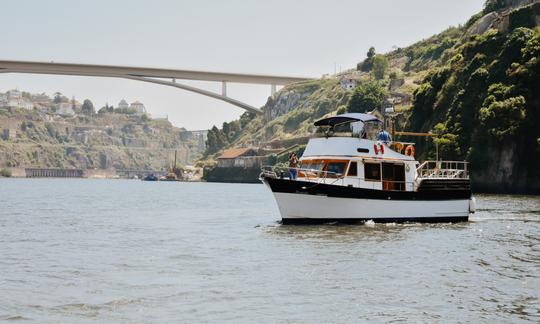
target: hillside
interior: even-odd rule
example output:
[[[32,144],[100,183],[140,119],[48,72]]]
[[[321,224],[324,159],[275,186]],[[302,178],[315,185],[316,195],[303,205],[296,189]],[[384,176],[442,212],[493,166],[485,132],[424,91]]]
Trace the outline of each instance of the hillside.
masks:
[[[540,95],[540,29],[538,25],[540,18],[540,2],[524,0],[489,0],[483,11],[474,16],[463,26],[454,27],[407,47],[382,55],[371,48],[367,58],[359,63],[356,69],[322,79],[289,85],[271,97],[263,108],[265,115],[257,116],[244,115],[242,122],[232,122],[235,126],[233,131],[214,128],[210,132],[206,156],[211,157],[222,148],[247,145],[264,146],[267,142],[299,138],[309,135],[313,121],[324,115],[348,111],[371,111],[392,103],[397,112],[398,127],[413,131],[440,133],[438,140],[442,159],[465,159],[472,162],[472,176],[475,190],[507,192],[540,192],[540,172],[536,166],[540,165]],[[434,158],[435,146],[431,141],[415,138],[403,138],[417,142],[419,159]],[[346,88],[351,81],[355,89]]]
[[[166,120],[149,118],[145,115],[141,116],[131,114],[108,112],[87,115],[61,116],[37,110],[0,108],[0,168],[9,167],[40,167],[98,169],[148,169],[157,170],[166,167],[177,149],[180,164],[190,164],[200,151],[202,142],[190,132],[174,127]]]

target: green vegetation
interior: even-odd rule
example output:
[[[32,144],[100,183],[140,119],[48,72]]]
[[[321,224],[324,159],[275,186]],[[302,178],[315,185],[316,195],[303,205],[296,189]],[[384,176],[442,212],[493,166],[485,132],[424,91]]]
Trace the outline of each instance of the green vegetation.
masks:
[[[505,8],[507,5],[508,0],[487,0],[484,6],[483,14],[485,14]]]
[[[357,70],[367,72],[371,71],[371,70],[373,66],[373,61],[376,54],[375,48],[374,47],[370,47],[366,55],[367,55],[367,58],[362,62],[357,64]]]
[[[86,98],[83,102],[81,109],[81,110],[84,114],[91,115],[95,114],[95,111],[94,106],[91,100],[87,99]]]
[[[249,112],[245,112],[240,118],[239,120],[233,121],[229,123],[223,122],[221,130],[214,126],[209,130],[207,135],[206,150],[204,153],[204,156],[208,156],[216,153],[228,146],[236,140],[241,134],[243,129],[255,116],[254,114]]]
[[[540,3],[536,3],[535,5],[528,6],[516,9],[511,11],[510,15],[509,24],[509,29],[512,30],[516,28],[522,27],[533,28],[536,26],[536,22],[535,9],[540,9]]]
[[[378,54],[373,57],[373,62],[372,71],[373,77],[377,80],[383,80],[388,70],[389,62],[385,55]]]
[[[4,169],[0,169],[0,177],[11,177],[12,175],[11,171],[9,169],[3,168]]]
[[[368,112],[381,107],[383,102],[387,95],[387,91],[385,86],[381,82],[375,81],[367,81],[359,84],[354,91],[352,96],[348,104],[348,112],[358,112],[363,113]]]
[[[540,179],[540,173],[537,167],[540,163],[540,157],[537,140],[540,136],[540,94],[538,90],[540,86],[540,28],[532,29],[519,27],[506,33],[501,33],[493,30],[481,35],[474,36],[462,42],[448,65],[431,70],[419,88],[415,91],[414,103],[410,123],[414,131],[428,131],[434,129],[443,129],[445,133],[455,134],[440,143],[446,159],[466,159],[472,162],[473,170],[481,171],[487,169],[492,161],[487,157],[506,148],[513,148],[515,163],[529,172],[530,180]]]

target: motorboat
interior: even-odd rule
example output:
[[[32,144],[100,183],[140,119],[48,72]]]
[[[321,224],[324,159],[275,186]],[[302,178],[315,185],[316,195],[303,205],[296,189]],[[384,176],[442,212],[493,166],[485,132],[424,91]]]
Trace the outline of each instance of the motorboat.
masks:
[[[451,222],[468,221],[470,213],[475,211],[475,201],[471,192],[468,163],[464,161],[453,161],[431,160],[420,162],[415,159],[414,144],[390,140],[391,136],[381,127],[382,121],[373,114],[349,113],[325,118],[315,122],[316,130],[315,135],[310,138],[297,167],[280,170],[275,167],[264,166],[261,175],[261,180],[273,193],[280,212],[283,224],[296,224],[337,222],[352,223],[369,221],[378,222]]]

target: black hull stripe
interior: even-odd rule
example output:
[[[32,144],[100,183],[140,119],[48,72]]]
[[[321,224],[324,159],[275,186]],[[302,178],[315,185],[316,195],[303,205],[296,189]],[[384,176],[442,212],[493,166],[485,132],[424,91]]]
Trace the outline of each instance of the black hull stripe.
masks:
[[[376,223],[439,223],[447,223],[468,222],[468,216],[463,217],[431,217],[409,218],[372,218],[374,219],[367,218],[363,219],[357,218],[352,218],[332,219],[326,218],[322,219],[306,218],[286,218],[282,219],[282,225],[312,225],[333,223],[344,224],[361,224],[371,220]]]
[[[369,199],[388,200],[420,200],[424,201],[443,200],[462,200],[471,198],[471,192],[470,188],[453,188],[450,186],[447,188],[429,189],[417,191],[392,191],[378,190],[337,185],[309,183],[309,182],[275,178],[265,178],[274,193],[288,193],[297,194],[320,195],[337,198]],[[444,180],[450,184],[455,182],[451,180]]]

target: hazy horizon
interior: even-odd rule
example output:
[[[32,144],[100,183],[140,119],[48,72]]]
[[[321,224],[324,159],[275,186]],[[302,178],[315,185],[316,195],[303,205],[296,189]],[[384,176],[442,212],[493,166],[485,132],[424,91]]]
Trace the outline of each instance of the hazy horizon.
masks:
[[[469,17],[481,10],[484,0],[431,1],[415,0],[406,3],[387,0],[375,3],[367,1],[341,1],[330,3],[322,1],[296,1],[292,3],[280,0],[269,3],[255,3],[248,1],[231,1],[224,3],[173,1],[118,1],[111,3],[101,0],[88,3],[76,3],[64,0],[46,2],[26,1],[3,3],[5,15],[0,24],[5,31],[1,60],[46,61],[176,68],[180,69],[318,77],[326,73],[352,68],[364,57],[369,47],[373,46],[381,53],[391,50],[393,46],[404,47],[453,26],[465,23]],[[14,88],[35,93],[45,92],[50,95],[58,90],[68,97],[92,100],[97,109],[108,103],[116,106],[121,99],[142,101],[152,115],[167,115],[174,125],[191,129],[205,129],[237,118],[244,110],[220,101],[177,89],[135,81],[109,78],[20,74],[0,74],[0,93]],[[262,106],[270,93],[270,86],[228,84],[228,95],[256,106]],[[221,84],[178,80],[189,85],[198,85],[217,92],[221,90]]]

